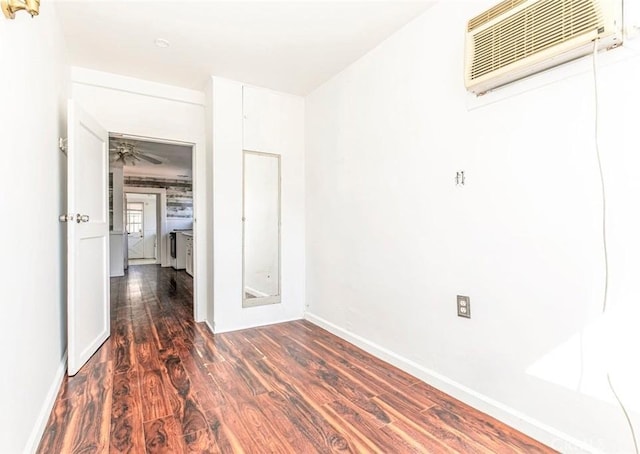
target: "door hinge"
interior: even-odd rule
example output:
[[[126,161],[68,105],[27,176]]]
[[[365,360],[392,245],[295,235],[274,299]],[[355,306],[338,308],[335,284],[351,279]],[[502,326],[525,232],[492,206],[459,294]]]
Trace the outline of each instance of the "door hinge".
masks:
[[[66,155],[67,153],[67,147],[68,139],[66,138],[62,138],[62,136],[59,140],[58,145],[60,150]]]

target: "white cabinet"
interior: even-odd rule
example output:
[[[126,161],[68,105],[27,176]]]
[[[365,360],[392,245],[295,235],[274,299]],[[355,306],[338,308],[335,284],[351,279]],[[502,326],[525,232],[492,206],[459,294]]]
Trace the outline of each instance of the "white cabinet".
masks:
[[[193,237],[189,235],[185,235],[186,237],[185,241],[186,261],[186,272],[191,276],[193,276]]]
[[[176,232],[176,260],[174,268],[180,270],[186,268],[187,264],[187,240],[192,240],[192,230],[187,232]]]

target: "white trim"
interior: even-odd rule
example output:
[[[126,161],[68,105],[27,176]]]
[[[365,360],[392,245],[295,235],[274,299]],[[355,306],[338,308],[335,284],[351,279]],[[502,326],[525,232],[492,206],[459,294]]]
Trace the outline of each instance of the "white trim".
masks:
[[[24,454],[33,453],[37,450],[39,444],[42,438],[50,415],[53,409],[56,399],[66,373],[67,365],[67,351],[65,350],[57,369],[52,383],[47,394],[35,423],[23,451]]]
[[[247,329],[260,327],[300,320],[302,318],[298,317],[292,317],[275,320],[270,320],[266,322],[255,324],[257,323],[244,323],[228,326],[224,326],[221,328],[216,328],[213,332],[215,334],[219,334]],[[264,305],[260,307],[265,307]]]
[[[180,146],[194,148],[196,144],[194,142],[190,142],[179,140],[175,140],[163,138],[148,136],[132,134],[121,133],[115,132],[110,132],[110,138],[126,139],[139,141],[146,142]]]
[[[92,86],[140,95],[197,105],[201,106],[205,106],[205,97],[204,92],[198,91],[176,86],[153,82],[106,72],[98,71],[85,68],[72,66],[71,69],[71,82],[84,85]]]
[[[516,410],[417,363],[336,325],[307,311],[304,316],[306,320],[359,347],[371,354],[385,361],[422,380],[426,383],[530,436],[563,453],[597,453],[602,452],[594,447]]]

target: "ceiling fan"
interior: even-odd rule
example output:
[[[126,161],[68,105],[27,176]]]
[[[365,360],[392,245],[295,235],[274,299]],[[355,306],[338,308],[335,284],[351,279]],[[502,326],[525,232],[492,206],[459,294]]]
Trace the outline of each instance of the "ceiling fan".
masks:
[[[111,162],[121,162],[125,165],[135,165],[138,161],[143,160],[158,165],[163,163],[163,161],[142,149],[138,148],[137,143],[135,143],[124,141],[112,141],[110,145],[110,156]]]

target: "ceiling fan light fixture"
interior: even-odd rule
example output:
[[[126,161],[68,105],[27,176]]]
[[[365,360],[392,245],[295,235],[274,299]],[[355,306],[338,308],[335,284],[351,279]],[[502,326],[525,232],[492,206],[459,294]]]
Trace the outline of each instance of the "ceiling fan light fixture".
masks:
[[[161,159],[157,159],[152,155],[148,154],[143,150],[138,149],[137,144],[124,141],[115,141],[111,143],[110,152],[114,162],[120,161],[125,165],[136,165],[136,162],[143,160],[157,165],[163,163]]]

